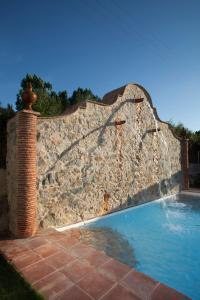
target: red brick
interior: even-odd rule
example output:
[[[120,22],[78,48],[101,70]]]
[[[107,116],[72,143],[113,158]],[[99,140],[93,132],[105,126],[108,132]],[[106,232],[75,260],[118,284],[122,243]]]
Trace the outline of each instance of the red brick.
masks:
[[[17,162],[18,166],[17,179],[17,192],[16,197],[17,203],[16,220],[17,226],[15,234],[19,237],[27,237],[31,236],[35,233],[36,227],[36,203],[37,199],[36,182],[36,127],[37,117],[34,112],[28,113],[26,111],[22,111],[17,114]]]

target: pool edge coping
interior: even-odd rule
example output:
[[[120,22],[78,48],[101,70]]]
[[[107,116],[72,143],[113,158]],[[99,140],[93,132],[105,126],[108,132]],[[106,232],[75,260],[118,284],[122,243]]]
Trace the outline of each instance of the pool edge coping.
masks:
[[[83,221],[72,224],[67,225],[60,227],[53,227],[55,230],[61,232],[66,230],[83,226],[87,224],[92,223],[96,221],[110,217],[115,215],[124,213],[124,211],[130,211],[134,209],[139,209],[137,208],[143,207],[149,205],[153,202],[160,202],[169,198],[174,197],[179,194],[181,194],[181,192],[179,192],[174,194],[162,197],[158,199],[151,200],[145,203],[137,204],[139,205],[132,206],[116,211],[111,212],[101,216],[96,217]]]

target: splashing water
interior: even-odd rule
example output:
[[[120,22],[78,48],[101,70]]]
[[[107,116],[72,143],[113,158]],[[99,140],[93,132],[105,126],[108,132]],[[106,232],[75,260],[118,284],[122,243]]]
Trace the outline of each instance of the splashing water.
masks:
[[[102,243],[100,240],[105,240],[104,246],[109,249],[109,255],[123,259],[122,261],[129,264],[134,267],[139,271],[143,272],[157,280],[174,288],[190,297],[194,300],[199,300],[200,290],[200,227],[200,198],[188,196],[179,195],[175,197],[169,197],[164,201],[162,200],[139,206],[95,221],[87,225],[87,229],[92,231],[92,238],[96,236],[93,244],[102,249]],[[104,233],[108,228],[112,229],[108,233]],[[115,247],[120,242],[122,248]],[[98,235],[94,229],[100,229]],[[170,222],[166,219],[170,217]],[[166,210],[169,212],[167,215]]]
[[[165,137],[161,129],[159,132],[158,122],[156,118],[155,117],[154,111],[149,102],[148,101],[146,102],[149,109],[151,111],[155,126],[156,130],[156,133],[159,141],[160,151],[163,156],[163,161],[162,159],[164,171],[168,172],[167,173],[167,177],[169,180],[169,184],[167,180],[165,180],[166,190],[167,190],[167,194],[169,194],[171,186],[172,186],[172,169],[170,155],[169,148]],[[158,183],[159,188],[159,192],[161,197],[163,196],[160,179]],[[163,146],[164,144],[164,148]]]

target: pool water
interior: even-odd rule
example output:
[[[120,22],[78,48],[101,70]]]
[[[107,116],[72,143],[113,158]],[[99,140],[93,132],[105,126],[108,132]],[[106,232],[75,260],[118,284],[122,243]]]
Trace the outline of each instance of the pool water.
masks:
[[[178,195],[173,197],[162,200],[152,202],[145,205],[141,205],[107,217],[99,219],[84,226],[83,230],[92,233],[92,238],[95,242],[97,247],[101,249],[105,246],[105,251],[110,255],[114,257],[120,256],[122,261],[130,265],[138,270],[171,287],[181,292],[195,300],[200,299],[200,197],[193,197],[186,195]]]

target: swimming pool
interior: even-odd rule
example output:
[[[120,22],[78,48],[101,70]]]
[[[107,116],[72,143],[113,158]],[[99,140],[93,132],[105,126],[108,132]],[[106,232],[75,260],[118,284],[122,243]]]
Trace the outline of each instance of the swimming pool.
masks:
[[[82,227],[85,238],[90,240],[98,249],[104,250],[107,254],[119,259],[123,262],[128,264],[140,271],[173,288],[181,292],[195,300],[200,299],[200,197],[190,196],[180,194],[164,200],[159,200],[122,211],[94,221]]]

